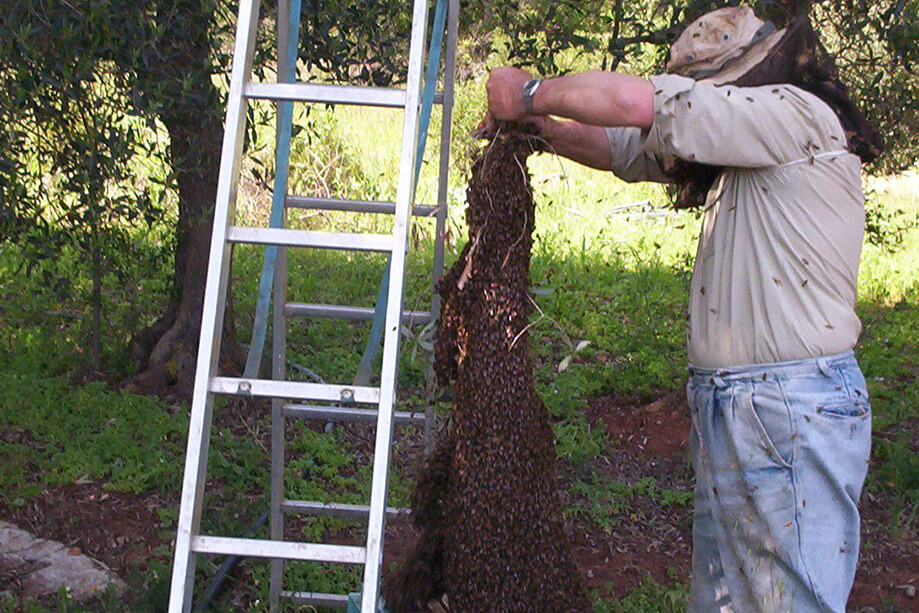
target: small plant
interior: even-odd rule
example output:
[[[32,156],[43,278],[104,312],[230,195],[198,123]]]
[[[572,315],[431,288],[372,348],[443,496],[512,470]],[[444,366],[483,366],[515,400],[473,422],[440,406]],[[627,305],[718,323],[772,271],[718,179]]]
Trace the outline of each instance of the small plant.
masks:
[[[919,456],[915,449],[915,441],[905,437],[899,437],[893,440],[885,438],[875,439],[875,465],[873,477],[880,485],[901,493],[910,502],[919,504]]]
[[[646,477],[631,483],[624,482],[594,472],[585,480],[577,481],[572,488],[573,493],[583,498],[584,502],[579,503],[569,512],[576,513],[583,513],[599,525],[605,532],[610,533],[614,530],[620,517],[632,513],[634,509],[639,507],[639,500],[662,507],[673,506],[686,506],[692,503],[693,492],[682,492],[660,487],[654,477]]]
[[[596,595],[594,599],[594,613],[675,613],[685,611],[689,598],[689,585],[675,581],[668,585],[662,584],[646,573],[644,580],[641,585],[634,589],[621,599],[609,600],[603,599]]]

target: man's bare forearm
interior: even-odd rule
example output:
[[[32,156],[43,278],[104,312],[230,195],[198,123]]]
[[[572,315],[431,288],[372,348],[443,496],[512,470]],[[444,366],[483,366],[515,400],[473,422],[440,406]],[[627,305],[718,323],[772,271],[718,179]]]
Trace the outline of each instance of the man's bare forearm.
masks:
[[[544,80],[533,99],[534,114],[543,115],[557,115],[595,126],[631,126],[645,129],[650,128],[653,118],[653,84],[644,78],[613,72],[594,71]]]
[[[551,150],[574,161],[599,169],[611,169],[611,154],[604,127],[625,127],[650,128],[653,120],[653,85],[649,80],[620,73],[596,71],[543,80],[528,100],[532,107],[525,103],[523,87],[531,78],[529,72],[513,67],[500,67],[491,72],[486,88],[489,106],[486,123],[494,120],[513,121],[531,121],[538,125]]]
[[[599,126],[589,125],[574,121],[559,120],[554,118],[545,118],[541,127],[541,136],[547,143],[549,151],[584,165],[603,170],[609,170],[611,166],[610,148],[605,129]]]
[[[531,78],[528,72],[512,67],[500,67],[492,71],[486,85],[489,107],[489,116],[496,120],[519,121],[529,116],[542,116],[553,115],[575,120],[585,124],[598,126],[651,128],[653,119],[653,85],[649,80],[621,73],[597,71],[545,79],[530,97],[531,109],[524,103],[523,86]]]

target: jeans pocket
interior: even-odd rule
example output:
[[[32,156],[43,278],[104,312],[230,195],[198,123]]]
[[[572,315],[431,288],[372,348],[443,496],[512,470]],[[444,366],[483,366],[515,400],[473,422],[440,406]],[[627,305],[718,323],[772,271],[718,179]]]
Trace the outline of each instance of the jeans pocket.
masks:
[[[749,440],[755,445],[759,446],[761,452],[770,463],[785,468],[790,468],[794,460],[795,439],[796,437],[794,423],[779,386],[771,382],[755,385],[750,393],[741,394],[740,404],[745,414],[745,420],[750,433]]]
[[[816,409],[817,414],[832,419],[862,418],[869,414],[870,408],[868,402],[865,400],[852,399],[844,402],[830,403],[822,405],[818,405]]]
[[[866,385],[860,370],[856,368],[841,368],[836,376],[843,384],[845,397],[841,398],[833,395],[816,405],[816,413],[821,416],[832,419],[862,418],[868,415],[870,411],[870,405]]]

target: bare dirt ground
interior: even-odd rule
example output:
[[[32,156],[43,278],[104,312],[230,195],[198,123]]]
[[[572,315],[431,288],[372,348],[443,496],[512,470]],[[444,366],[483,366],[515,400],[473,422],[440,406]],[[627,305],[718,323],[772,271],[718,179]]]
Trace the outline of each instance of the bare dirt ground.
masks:
[[[158,494],[138,495],[109,492],[97,483],[50,487],[24,505],[0,507],[0,517],[38,536],[57,540],[100,560],[127,579],[127,574],[144,571],[150,559],[169,546],[168,531],[161,530],[158,509],[171,509],[177,501]],[[569,531],[574,544],[574,555],[589,588],[617,596],[623,596],[651,576],[663,584],[689,580],[691,553],[691,506],[655,504],[653,498],[636,500],[626,514],[618,515],[611,529],[605,530],[582,513],[569,517]],[[649,403],[628,396],[594,398],[589,402],[588,417],[594,427],[604,427],[609,441],[606,452],[585,467],[603,476],[630,482],[652,476],[662,488],[690,491],[692,476],[687,456],[688,412],[682,390],[674,390]],[[868,491],[862,496],[863,544],[859,570],[849,604],[849,611],[919,613],[919,534],[914,523],[898,531],[892,529],[891,498],[887,491]],[[391,522],[387,543],[387,559],[398,557],[412,533],[407,523]],[[0,568],[0,584],[15,591],[16,569]],[[562,466],[559,479],[569,485],[574,477]],[[568,491],[566,503],[577,502],[577,495]]]
[[[98,483],[85,483],[45,488],[40,496],[30,499],[24,506],[0,506],[0,517],[39,537],[58,541],[69,547],[71,553],[81,553],[104,563],[124,580],[129,582],[134,573],[144,572],[157,554],[156,550],[168,544],[160,536],[160,519],[156,509],[171,507],[176,502],[155,494],[139,495],[107,491]],[[0,564],[0,590],[7,589],[19,597],[22,580],[33,569]],[[133,580],[132,584],[136,589],[141,583]]]

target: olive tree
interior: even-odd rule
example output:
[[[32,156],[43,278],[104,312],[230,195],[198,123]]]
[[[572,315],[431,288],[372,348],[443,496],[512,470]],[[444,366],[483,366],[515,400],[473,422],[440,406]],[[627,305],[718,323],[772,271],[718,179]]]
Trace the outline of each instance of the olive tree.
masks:
[[[0,218],[4,239],[34,244],[33,257],[51,254],[65,240],[87,252],[99,280],[117,249],[103,250],[103,237],[116,234],[126,221],[154,219],[160,199],[127,170],[134,151],[145,147],[144,155],[160,155],[168,169],[164,186],[177,202],[172,282],[173,289],[160,317],[134,337],[131,350],[138,369],[131,382],[141,390],[157,391],[173,387],[188,393],[192,384],[200,324],[222,136],[226,83],[229,71],[236,3],[225,0],[85,0],[56,3],[16,0],[0,21],[0,81],[11,96],[0,98],[0,119],[15,129],[0,135]],[[406,4],[392,0],[369,4],[356,0],[303,3],[300,53],[305,69],[330,76],[387,85],[401,71],[410,18]],[[255,65],[264,71],[272,68],[274,3],[265,4]],[[231,300],[225,322],[222,367],[231,371],[242,361],[234,335]],[[151,133],[166,132],[166,148],[153,146]]]

